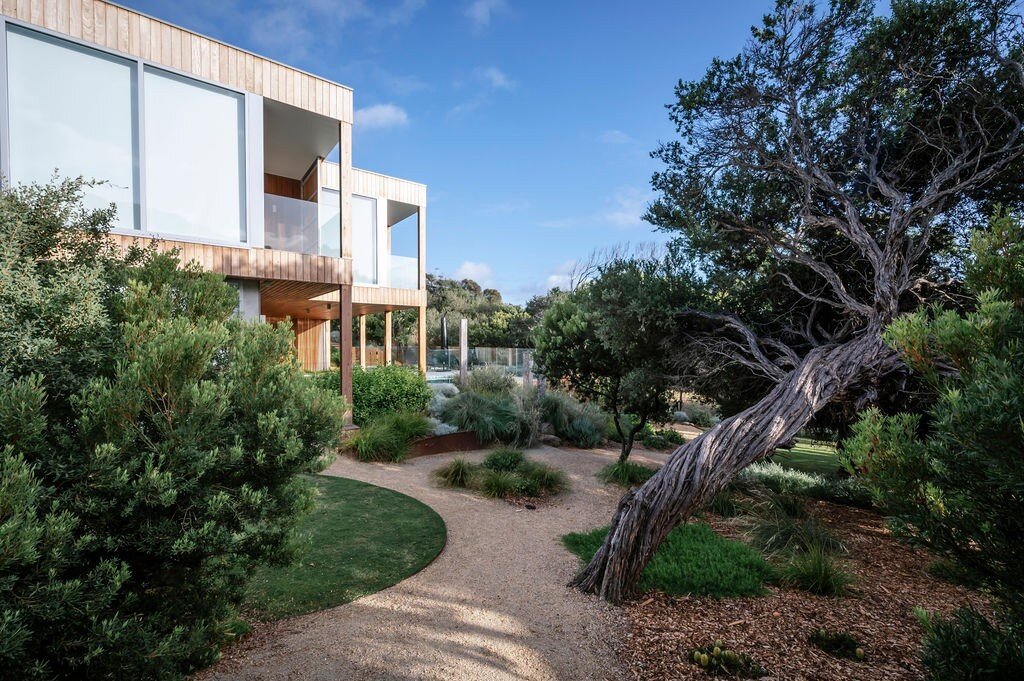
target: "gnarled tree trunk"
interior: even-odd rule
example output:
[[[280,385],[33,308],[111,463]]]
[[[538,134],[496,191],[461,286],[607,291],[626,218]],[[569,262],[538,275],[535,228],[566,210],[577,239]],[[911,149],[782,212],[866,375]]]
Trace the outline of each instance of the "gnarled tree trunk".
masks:
[[[893,353],[882,341],[880,324],[871,324],[859,337],[842,344],[819,347],[810,352],[797,367],[766,396],[747,410],[725,420],[675,451],[665,465],[641,487],[627,492],[620,500],[605,542],[588,565],[569,584],[618,604],[633,591],[642,571],[661,542],[670,531],[688,518],[719,491],[742,469],[773,451],[778,444],[792,439],[828,402]]]

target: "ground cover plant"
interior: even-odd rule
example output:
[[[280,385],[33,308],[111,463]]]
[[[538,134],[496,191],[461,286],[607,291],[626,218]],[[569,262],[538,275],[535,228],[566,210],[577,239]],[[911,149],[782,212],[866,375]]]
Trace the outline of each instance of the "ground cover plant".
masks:
[[[216,659],[219,647],[235,632],[236,612],[252,571],[262,565],[287,563],[295,556],[294,528],[311,504],[312,489],[298,474],[318,469],[340,434],[344,406],[337,394],[320,389],[304,374],[294,355],[292,330],[284,326],[244,322],[236,317],[237,291],[217,275],[178,265],[175,255],[134,250],[123,256],[107,238],[114,210],[88,211],[81,206],[81,180],[0,191],[0,465],[0,668],[24,678],[177,678]]]
[[[577,447],[587,449],[599,446],[603,439],[604,422],[606,417],[599,408],[589,403],[581,402],[566,392],[548,389],[539,400],[542,421],[549,425],[554,434]]]
[[[772,576],[771,566],[753,549],[740,542],[722,537],[705,524],[693,522],[676,528],[658,549],[641,576],[640,591],[657,590],[667,594],[724,597],[749,596],[764,594],[763,583]],[[562,539],[567,548],[585,562],[590,560],[601,545],[607,533],[608,528],[600,528],[588,532],[568,534]]]
[[[427,417],[419,413],[400,411],[383,413],[374,418],[357,431],[346,443],[346,448],[354,453],[360,461],[382,461],[399,462],[404,460],[414,439],[433,433],[433,427]]]
[[[557,494],[568,486],[567,475],[555,468],[527,459],[522,451],[505,448],[500,448],[489,453],[482,463],[476,464],[457,458],[433,472],[433,477],[441,486],[471,489],[491,498],[545,497]]]
[[[444,547],[446,539],[445,523],[434,510],[419,501],[394,491],[350,479],[315,475],[311,480],[317,491],[313,511],[298,525],[298,533],[303,539],[304,549],[298,562],[287,566],[260,568],[246,589],[244,607],[247,613],[260,620],[280,619],[340,605],[390,586],[417,572],[431,562]]]

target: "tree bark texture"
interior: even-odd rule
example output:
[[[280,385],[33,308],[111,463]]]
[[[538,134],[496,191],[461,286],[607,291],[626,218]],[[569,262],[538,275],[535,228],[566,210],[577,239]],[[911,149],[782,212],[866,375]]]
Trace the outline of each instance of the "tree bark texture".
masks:
[[[620,500],[604,543],[587,566],[569,584],[617,604],[633,592],[643,570],[666,535],[689,517],[723,488],[743,468],[773,452],[778,444],[791,440],[810,421],[814,414],[894,352],[881,339],[881,324],[871,324],[861,335],[845,343],[816,348],[807,355],[794,370],[757,404],[727,419],[675,450],[664,466],[642,486],[626,493]]]

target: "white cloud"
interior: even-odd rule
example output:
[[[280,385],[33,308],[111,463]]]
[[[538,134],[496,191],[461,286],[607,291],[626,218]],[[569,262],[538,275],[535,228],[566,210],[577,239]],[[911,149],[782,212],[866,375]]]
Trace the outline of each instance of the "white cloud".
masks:
[[[633,186],[620,186],[613,191],[611,196],[606,199],[604,208],[599,212],[561,218],[555,218],[539,221],[538,226],[554,229],[562,229],[599,224],[625,229],[642,226],[647,224],[642,220],[648,205],[655,196],[648,190]]]
[[[463,261],[455,271],[453,275],[455,279],[472,279],[482,286],[487,287],[493,284],[493,270],[489,264],[483,262]]]
[[[577,266],[577,260],[567,260],[556,267],[551,274],[547,277],[546,284],[547,290],[556,287],[566,289],[570,286],[572,273]]]
[[[473,0],[466,8],[464,12],[469,21],[474,32],[479,33],[485,30],[490,25],[492,20],[495,15],[507,9],[507,4],[505,0]]]
[[[476,68],[475,73],[476,77],[494,89],[507,90],[513,90],[516,85],[515,81],[508,77],[505,73],[495,66],[483,68]]]
[[[601,143],[618,145],[631,143],[635,141],[633,137],[623,131],[612,129],[603,132],[598,138]]]
[[[355,124],[363,129],[384,129],[406,126],[409,121],[408,115],[404,109],[393,104],[378,104],[355,110]]]

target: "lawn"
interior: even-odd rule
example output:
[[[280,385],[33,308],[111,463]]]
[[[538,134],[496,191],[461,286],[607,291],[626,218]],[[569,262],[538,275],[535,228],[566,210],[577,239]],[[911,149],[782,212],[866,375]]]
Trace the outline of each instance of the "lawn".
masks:
[[[777,449],[772,457],[773,461],[785,467],[805,472],[833,476],[840,471],[840,465],[835,447],[828,443],[798,438],[796,445],[791,449]]]
[[[446,530],[443,520],[433,509],[412,498],[394,491],[350,479],[324,476],[311,476],[319,492],[314,511],[304,520],[302,528],[309,535],[309,548],[296,566],[260,570],[250,584],[244,605],[260,619],[271,620],[315,611],[343,604],[390,586],[419,571],[433,560],[446,544]]]

